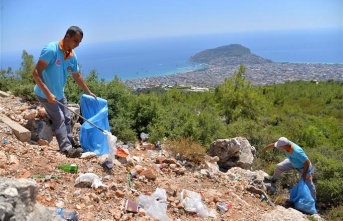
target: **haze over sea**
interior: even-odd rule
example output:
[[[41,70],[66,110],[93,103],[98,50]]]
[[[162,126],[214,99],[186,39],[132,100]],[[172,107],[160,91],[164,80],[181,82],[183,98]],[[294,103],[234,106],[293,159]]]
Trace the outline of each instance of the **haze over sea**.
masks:
[[[176,37],[136,40],[91,44],[82,43],[79,47],[75,49],[80,63],[82,72],[86,77],[92,69],[96,70],[100,78],[107,80],[112,80],[116,74],[122,80],[173,74],[204,68],[204,65],[198,64],[192,64],[187,61],[193,55],[204,50],[231,44],[239,44],[250,49],[251,53],[276,62],[315,63],[343,63],[343,42],[342,29],[322,29],[320,30],[311,30],[260,32],[203,35]],[[6,69],[10,65],[14,71],[20,67],[22,51],[1,55],[1,69]],[[31,51],[27,50],[28,53],[34,56],[35,63],[37,61],[41,48]],[[51,41],[60,40],[58,39],[52,39]],[[47,43],[42,43],[42,47]]]

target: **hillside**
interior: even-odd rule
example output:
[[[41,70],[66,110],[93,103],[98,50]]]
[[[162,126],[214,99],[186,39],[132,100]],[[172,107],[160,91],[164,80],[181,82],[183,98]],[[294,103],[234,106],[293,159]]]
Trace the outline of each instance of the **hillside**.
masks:
[[[10,126],[0,121],[1,148],[0,153],[0,176],[8,178],[19,178],[30,179],[33,175],[60,176],[59,178],[36,178],[38,190],[37,202],[47,207],[61,207],[76,210],[80,221],[135,220],[157,220],[150,217],[142,209],[138,214],[125,210],[125,203],[129,200],[136,202],[141,195],[149,196],[159,188],[167,192],[167,208],[166,215],[172,220],[270,220],[276,218],[280,220],[309,220],[305,215],[293,209],[275,205],[283,202],[281,201],[275,202],[262,190],[258,188],[258,183],[262,183],[257,178],[261,179],[262,171],[250,171],[235,167],[224,173],[215,168],[215,161],[212,169],[205,165],[197,166],[191,163],[176,163],[176,168],[169,167],[161,169],[156,166],[156,161],[161,160],[159,157],[160,151],[149,150],[149,144],[135,145],[135,148],[130,148],[131,159],[118,160],[111,171],[102,165],[107,155],[98,157],[71,159],[57,152],[58,148],[55,138],[51,143],[30,141],[22,142],[17,139]],[[26,102],[16,97],[0,97],[1,105],[0,112],[19,124],[25,125],[25,112],[36,109],[36,104]],[[74,180],[81,174],[70,174],[57,169],[58,164],[75,163],[79,166],[79,173],[93,173],[102,178],[102,183],[108,186],[108,188],[92,188],[88,185],[82,185]],[[215,216],[202,219],[194,212],[189,212],[180,202],[179,195],[184,190],[200,193],[201,197],[202,214],[211,214]],[[128,178],[128,173],[134,168],[142,168],[150,173]],[[174,161],[167,150],[162,149],[162,158]],[[222,204],[231,205],[227,212],[221,211],[217,208]],[[161,211],[155,209],[156,214]]]
[[[249,49],[238,44],[231,44],[229,45],[222,46],[212,49],[208,49],[200,52],[196,54],[189,59],[190,62],[204,63],[209,64],[216,64],[219,62],[227,61],[227,65],[242,64],[260,64],[273,62],[271,60],[265,59],[256,55],[252,54]]]

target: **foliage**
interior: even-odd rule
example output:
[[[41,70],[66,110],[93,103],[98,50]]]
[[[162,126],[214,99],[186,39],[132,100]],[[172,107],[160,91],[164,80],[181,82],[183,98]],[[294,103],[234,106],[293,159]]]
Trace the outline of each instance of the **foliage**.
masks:
[[[261,113],[261,109],[262,107],[259,103],[259,98],[256,94],[252,87],[251,82],[246,81],[245,74],[245,66],[241,65],[238,72],[235,72],[232,78],[226,79],[224,83],[216,88],[215,96],[220,114],[224,117],[227,124],[228,124],[240,118],[256,120],[256,116]]]
[[[22,82],[18,82],[18,83],[12,90],[14,96],[20,97],[24,99],[25,100],[30,101],[34,101],[36,100],[36,96],[34,92],[33,93],[34,84],[29,83],[27,84],[22,84]]]
[[[149,94],[154,93],[161,94],[166,92],[166,89],[160,86],[153,86],[155,87],[142,88],[138,88],[135,92],[135,94],[139,95],[139,94],[143,93],[145,94]]]
[[[150,137],[152,142],[160,141],[165,137],[176,139],[182,137],[192,137],[193,140],[208,146],[215,139],[219,137],[224,137],[225,131],[225,125],[222,124],[221,117],[216,114],[216,110],[212,93],[206,92],[200,94],[198,93],[187,93],[173,87],[172,89],[162,94],[150,94],[145,96],[141,95],[138,98],[137,103],[139,103],[135,116],[137,128],[140,128],[146,132],[150,132]],[[143,120],[142,115],[148,118]]]
[[[9,91],[15,86],[18,81],[15,77],[15,75],[11,67],[10,68],[9,66],[7,70],[2,69],[1,71],[0,69],[0,90],[3,91]]]
[[[326,220],[335,221],[339,221],[343,220],[343,205],[342,205],[335,207],[331,210],[330,210],[328,214],[325,214],[323,218]]]
[[[320,147],[322,148],[311,149],[308,151],[311,155],[311,159],[315,169],[316,186],[318,195],[318,198],[335,206],[339,205],[343,205],[343,189],[341,188],[343,185],[343,172],[342,174],[343,166],[342,160],[343,156],[343,151],[341,148],[333,149],[334,148]]]
[[[34,63],[33,56],[28,54],[24,49],[22,56],[22,61],[19,70],[13,72],[12,68],[8,67],[7,71],[1,69],[0,89],[6,91],[10,91],[16,96],[21,97],[29,101],[35,100],[35,95],[33,91],[34,85],[34,80],[32,76],[32,73],[34,69]]]
[[[16,72],[17,76],[22,80],[25,82],[33,84],[35,84],[35,82],[32,76],[32,73],[35,67],[35,63],[32,55],[28,54],[25,50],[23,50],[22,55],[22,60],[20,68]]]

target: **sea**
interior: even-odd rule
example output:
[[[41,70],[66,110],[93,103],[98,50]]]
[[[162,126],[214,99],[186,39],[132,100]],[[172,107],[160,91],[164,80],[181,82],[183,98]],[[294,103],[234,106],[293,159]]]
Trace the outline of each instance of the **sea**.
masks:
[[[227,33],[211,34],[156,38],[96,43],[81,43],[79,47],[75,49],[83,76],[87,76],[91,71],[95,71],[98,75],[99,79],[104,79],[107,81],[113,80],[115,76],[122,80],[127,80],[141,78],[167,75],[187,72],[206,68],[206,64],[191,63],[188,61],[190,57],[201,51],[231,44],[239,44],[249,49],[254,54],[276,62],[307,63],[320,63],[343,64],[343,33],[342,29],[320,29],[310,30],[265,31],[253,32]],[[20,69],[22,50],[21,52],[1,54],[1,68],[6,70],[9,66],[14,70]],[[37,62],[41,48],[33,50],[26,50]]]

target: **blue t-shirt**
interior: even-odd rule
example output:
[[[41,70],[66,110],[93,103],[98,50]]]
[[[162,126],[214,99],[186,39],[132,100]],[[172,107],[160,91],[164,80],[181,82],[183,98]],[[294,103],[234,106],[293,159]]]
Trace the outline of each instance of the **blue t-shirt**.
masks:
[[[59,101],[64,97],[64,88],[67,80],[67,76],[72,73],[76,73],[80,71],[77,63],[77,59],[76,55],[74,51],[72,51],[70,56],[65,60],[64,57],[64,52],[62,49],[62,42],[61,41],[55,42],[50,43],[43,48],[40,55],[39,59],[45,61],[48,65],[42,72],[42,77],[44,82],[53,95],[54,94]],[[36,84],[34,90],[37,95],[41,97],[46,98],[45,94],[43,92]]]
[[[287,152],[288,151],[284,150],[287,157],[290,161],[294,168],[302,168],[304,167],[304,163],[308,158],[303,149],[296,144],[292,142],[291,141],[292,148],[293,146],[293,150],[292,154],[287,153]]]

